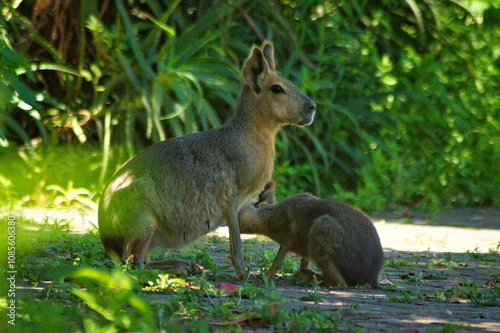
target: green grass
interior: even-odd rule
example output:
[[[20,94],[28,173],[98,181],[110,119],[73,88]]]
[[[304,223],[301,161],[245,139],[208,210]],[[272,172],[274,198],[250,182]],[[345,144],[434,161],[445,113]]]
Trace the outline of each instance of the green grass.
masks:
[[[211,332],[215,330],[227,332],[233,332],[250,323],[252,327],[256,327],[285,332],[307,331],[330,332],[340,327],[356,333],[357,328],[349,324],[349,318],[355,309],[351,307],[335,312],[320,310],[317,306],[323,302],[324,296],[317,282],[307,285],[307,293],[301,301],[315,303],[308,308],[290,308],[287,299],[278,292],[275,284],[290,284],[291,275],[298,265],[298,258],[286,258],[290,261],[279,273],[284,279],[264,280],[264,286],[258,286],[252,281],[235,281],[230,265],[216,261],[208,253],[221,254],[228,253],[228,239],[211,237],[188,248],[176,251],[155,251],[154,258],[161,259],[173,257],[191,260],[205,267],[205,273],[197,276],[175,276],[152,270],[132,269],[126,265],[114,263],[105,257],[96,230],[82,234],[72,234],[68,221],[47,219],[42,224],[18,217],[18,236],[17,263],[19,273],[18,280],[44,290],[18,297],[18,323],[12,332],[42,331],[70,331],[93,332],[99,330],[135,331],[150,332],[189,331]],[[491,273],[487,278],[493,282],[485,285],[467,280],[452,284],[445,283],[448,287],[424,297],[417,288],[416,292],[392,285],[380,287],[380,291],[385,292],[387,301],[410,304],[420,301],[434,301],[447,303],[457,300],[465,300],[473,307],[500,307],[500,285],[494,282],[497,277]],[[448,281],[448,270],[462,262],[453,260],[450,254],[437,255],[414,255],[405,259],[391,259],[386,262],[386,269],[396,270],[399,275],[408,272],[415,275],[414,280],[405,279],[404,283],[422,283],[426,279]],[[262,241],[250,240],[245,243],[245,258],[255,273],[267,270],[276,252],[267,248]],[[222,280],[236,283],[241,287],[228,294],[218,288]],[[470,260],[487,261],[494,255],[493,251],[483,254],[469,253]],[[0,298],[0,308],[5,311],[7,298]],[[66,320],[45,319],[51,314]]]
[[[461,282],[455,285],[448,290],[452,297],[463,298],[467,299],[470,304],[477,307],[482,306],[500,306],[500,285],[486,286],[488,287],[481,286],[474,282],[466,280],[462,280]]]
[[[479,263],[483,265],[493,265],[499,262],[500,262],[500,253],[499,251],[500,247],[498,244],[496,248],[497,249],[491,249],[486,253],[481,253],[477,248],[473,251],[469,251],[467,252],[471,259],[479,260]]]
[[[443,328],[435,329],[429,329],[428,333],[453,333],[459,331],[459,332],[466,331],[471,331],[475,330],[471,326],[467,324],[457,323],[446,323]]]
[[[394,302],[402,303],[413,304],[417,299],[416,297],[412,296],[412,293],[408,291],[402,290],[400,291],[402,296],[392,295],[388,295],[387,297],[389,301]]]
[[[446,254],[441,257],[434,255],[430,260],[426,262],[426,267],[431,268],[451,269],[451,268],[459,266],[465,266],[468,264],[464,261],[460,260],[453,260],[451,256],[451,254],[447,253],[449,254]]]
[[[403,295],[388,295],[387,297],[391,302],[412,303],[418,300],[433,300],[440,302],[448,303],[454,300],[464,300],[474,307],[491,306],[500,306],[500,286],[498,282],[498,273],[492,273],[487,276],[490,282],[482,285],[470,280],[455,281],[449,281],[450,276],[450,271],[456,267],[467,266],[466,262],[459,260],[453,260],[450,253],[439,256],[434,254],[430,260],[424,261],[425,256],[413,256],[414,262],[403,260],[390,259],[386,261],[385,266],[396,270],[396,276],[400,278],[406,283],[414,283],[418,286],[424,280],[441,280],[450,282],[443,284],[442,290],[436,291],[429,297],[420,294],[418,287],[417,289],[418,295],[414,295],[406,290],[400,289],[393,285],[381,286],[380,289],[385,290],[398,290]],[[494,248],[485,253],[480,253],[477,251],[467,251],[468,260],[474,259],[479,265],[492,265],[498,262],[498,252]]]
[[[17,310],[18,315],[16,325],[10,332],[41,331],[82,331],[91,332],[102,330],[157,332],[184,331],[212,331],[217,327],[226,332],[238,331],[242,322],[251,321],[253,326],[264,327],[285,332],[306,331],[333,331],[344,319],[338,314],[312,309],[294,310],[288,309],[282,297],[276,291],[272,281],[266,280],[265,287],[258,287],[249,282],[238,282],[241,288],[229,294],[217,288],[224,274],[207,253],[217,247],[227,248],[227,241],[214,236],[187,249],[168,254],[193,261],[208,268],[211,273],[199,276],[183,277],[172,276],[159,271],[129,268],[125,265],[113,263],[104,256],[98,236],[95,231],[84,234],[72,234],[67,220],[48,221],[41,224],[18,217],[18,238],[17,265],[23,281],[34,286],[45,286],[41,293],[18,297]],[[6,299],[1,298],[0,308],[5,311]],[[49,314],[57,315],[58,320],[46,320]],[[271,256],[268,252],[261,253],[262,257]],[[45,281],[54,281],[47,285]]]
[[[385,262],[385,265],[388,267],[394,268],[398,271],[400,271],[403,267],[408,265],[408,263],[406,260],[402,260],[390,259]]]

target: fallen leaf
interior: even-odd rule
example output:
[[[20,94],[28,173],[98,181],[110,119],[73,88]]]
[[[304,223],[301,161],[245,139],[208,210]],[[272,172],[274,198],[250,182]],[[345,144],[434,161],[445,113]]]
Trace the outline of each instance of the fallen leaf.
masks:
[[[497,275],[493,276],[491,280],[487,281],[485,284],[487,286],[494,286],[496,284],[500,283],[500,275]]]
[[[386,278],[385,278],[379,282],[379,285],[394,285],[394,283],[393,283],[389,280]]]
[[[240,289],[241,287],[235,284],[229,283],[222,283],[218,288],[218,290],[224,290],[225,293],[228,294],[232,292],[237,289]]]
[[[278,305],[274,303],[275,304],[270,305],[268,309],[270,313],[275,313],[281,310],[281,307]]]

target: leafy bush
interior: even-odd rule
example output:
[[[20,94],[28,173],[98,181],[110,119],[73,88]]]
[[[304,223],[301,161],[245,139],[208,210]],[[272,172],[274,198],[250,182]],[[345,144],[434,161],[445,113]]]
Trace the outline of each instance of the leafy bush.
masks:
[[[30,148],[28,157],[36,161],[35,147],[43,142],[49,151],[59,144],[97,144],[100,148],[100,172],[86,187],[97,192],[119,165],[138,150],[156,141],[218,126],[231,116],[239,88],[239,70],[251,44],[266,38],[274,41],[280,69],[318,103],[316,123],[305,129],[286,128],[279,134],[276,178],[281,181],[280,197],[300,191],[311,191],[318,195],[349,200],[369,211],[404,203],[421,203],[429,209],[443,204],[478,205],[498,204],[500,156],[496,138],[500,127],[498,85],[500,62],[498,41],[500,9],[494,0],[477,2],[380,0],[376,1],[232,1],[218,0],[208,5],[200,1],[85,1],[81,7],[71,0],[67,4],[48,0],[34,7],[32,2],[20,1],[5,4],[1,15],[0,40],[0,89],[1,103],[0,150],[15,151],[20,143]],[[9,174],[0,178],[0,184],[9,188]],[[16,197],[15,189],[10,185],[10,197]],[[53,184],[68,189],[69,180],[64,184]]]

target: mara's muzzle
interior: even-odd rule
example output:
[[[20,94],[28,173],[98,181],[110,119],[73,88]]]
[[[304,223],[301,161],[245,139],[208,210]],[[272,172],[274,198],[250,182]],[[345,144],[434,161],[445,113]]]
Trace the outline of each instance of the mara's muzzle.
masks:
[[[313,122],[316,109],[316,105],[314,101],[310,100],[304,104],[302,109],[300,113],[301,119],[299,123],[297,124],[300,126],[307,126],[311,124]]]

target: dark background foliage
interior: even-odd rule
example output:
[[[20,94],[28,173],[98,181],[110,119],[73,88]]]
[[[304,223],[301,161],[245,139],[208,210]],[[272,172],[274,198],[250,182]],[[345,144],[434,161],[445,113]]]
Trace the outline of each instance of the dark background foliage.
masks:
[[[273,1],[218,0],[214,1],[108,0],[26,1],[3,1],[0,22],[0,182],[2,203],[38,204],[42,201],[70,204],[98,198],[102,186],[119,165],[139,150],[156,141],[218,126],[231,116],[240,85],[240,69],[251,45],[266,39],[274,42],[280,70],[318,103],[318,111],[314,125],[303,129],[287,127],[278,136],[275,178],[280,182],[279,197],[302,191],[352,202],[367,210],[392,208],[396,205],[417,205],[424,209],[447,205],[498,205],[500,198],[500,96],[500,6],[493,0],[475,1],[429,0]]]

